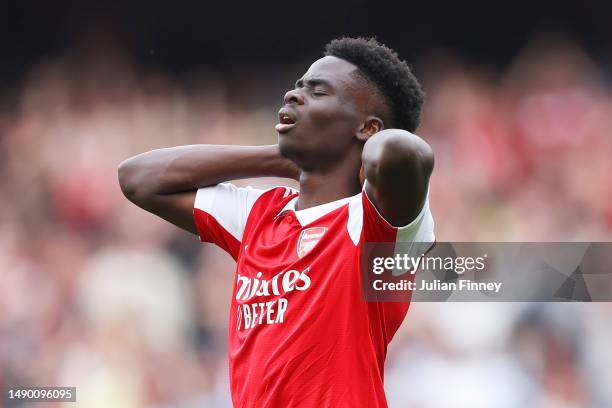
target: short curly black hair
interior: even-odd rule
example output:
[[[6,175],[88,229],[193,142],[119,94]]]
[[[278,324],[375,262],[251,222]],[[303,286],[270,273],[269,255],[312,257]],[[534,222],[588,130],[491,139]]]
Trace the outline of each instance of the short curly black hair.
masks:
[[[418,81],[405,61],[400,60],[397,53],[379,42],[374,38],[354,38],[344,37],[335,39],[326,45],[324,53],[325,56],[333,56],[347,61],[357,66],[361,73],[374,84],[385,100],[390,110],[392,126],[412,132],[418,127],[420,121],[421,109],[423,102],[424,94]]]

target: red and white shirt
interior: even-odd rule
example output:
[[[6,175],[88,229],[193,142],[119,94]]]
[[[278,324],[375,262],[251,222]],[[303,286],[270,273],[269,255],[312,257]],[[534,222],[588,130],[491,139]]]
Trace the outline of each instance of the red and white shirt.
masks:
[[[418,217],[406,227],[392,227],[378,212],[364,191],[354,196],[299,211],[294,210],[300,192],[286,187],[263,190],[240,188],[227,182],[198,190],[194,207],[194,217],[201,241],[214,243],[229,253],[237,262],[229,324],[229,356],[231,393],[234,407],[352,407],[387,407],[383,384],[384,366],[387,346],[407,313],[409,302],[365,302],[361,296],[360,259],[363,242],[393,242],[397,241],[434,242],[434,224],[427,200]]]

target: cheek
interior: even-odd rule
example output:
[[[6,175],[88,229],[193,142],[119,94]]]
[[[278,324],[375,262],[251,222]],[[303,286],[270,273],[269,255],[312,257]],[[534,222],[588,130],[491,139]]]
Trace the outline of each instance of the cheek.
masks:
[[[355,112],[347,106],[343,106],[336,102],[331,103],[321,103],[311,107],[309,114],[312,124],[318,128],[331,130],[339,132],[355,131],[358,124],[359,118]]]

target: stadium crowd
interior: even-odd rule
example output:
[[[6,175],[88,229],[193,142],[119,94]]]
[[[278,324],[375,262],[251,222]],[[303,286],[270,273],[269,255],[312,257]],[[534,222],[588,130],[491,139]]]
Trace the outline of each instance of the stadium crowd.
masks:
[[[230,407],[226,353],[227,320],[234,266],[229,256],[130,204],[122,195],[117,182],[117,165],[125,158],[150,149],[181,144],[274,144],[276,113],[285,89],[296,80],[289,75],[258,87],[245,87],[246,96],[233,94],[215,72],[203,70],[179,78],[138,68],[110,53],[81,60],[69,55],[51,58],[32,67],[17,91],[0,93],[0,386],[76,386],[78,407]],[[414,64],[428,97],[419,134],[432,145],[437,159],[429,195],[439,241],[611,241],[612,233],[612,90],[606,74],[580,49],[568,43],[533,42],[502,72],[462,61],[444,52],[432,53]],[[388,351],[386,385],[390,407],[612,407],[611,305],[607,304],[497,303],[415,303]],[[263,187],[287,180],[260,179],[238,182]],[[238,81],[254,79],[254,72]]]

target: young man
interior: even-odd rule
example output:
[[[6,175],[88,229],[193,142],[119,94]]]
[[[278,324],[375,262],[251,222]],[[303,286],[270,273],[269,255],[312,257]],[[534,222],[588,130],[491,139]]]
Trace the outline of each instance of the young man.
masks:
[[[364,242],[434,242],[433,223],[427,199],[429,178],[433,168],[433,155],[429,145],[413,133],[419,122],[423,95],[417,80],[396,53],[374,40],[343,38],[328,43],[324,57],[314,62],[284,98],[277,125],[278,145],[253,147],[198,145],[155,150],[126,160],[119,166],[119,180],[125,196],[137,205],[223,248],[238,262],[230,311],[229,354],[232,399],[235,407],[386,407],[383,379],[386,348],[407,312],[408,302],[365,302],[361,297],[360,256]],[[259,176],[275,176],[299,179],[300,191],[282,187],[263,190],[236,187],[226,181]]]

